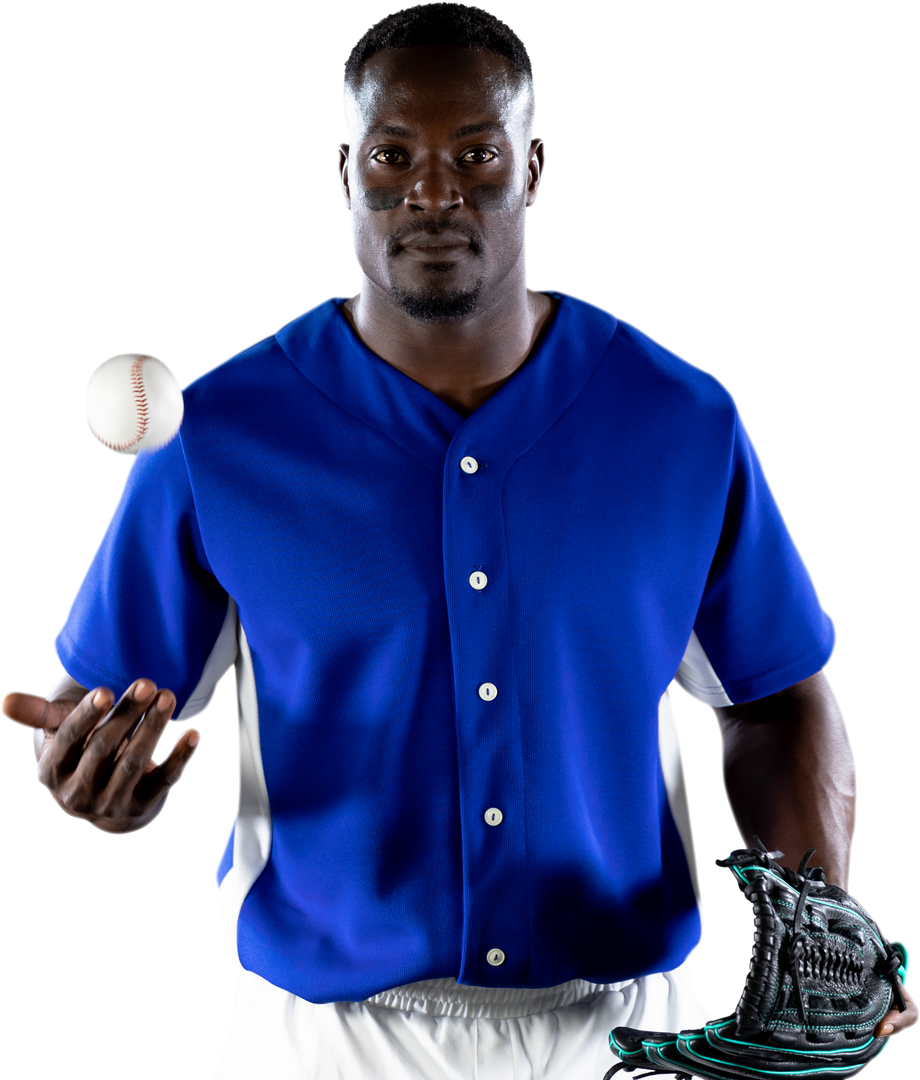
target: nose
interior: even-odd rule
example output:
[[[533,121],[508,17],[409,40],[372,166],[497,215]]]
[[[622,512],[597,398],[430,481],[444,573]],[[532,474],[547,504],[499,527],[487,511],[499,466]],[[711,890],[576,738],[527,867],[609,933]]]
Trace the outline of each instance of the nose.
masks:
[[[432,161],[418,170],[416,181],[408,196],[409,208],[430,213],[441,213],[458,208],[463,202],[462,194],[451,169],[436,161]]]

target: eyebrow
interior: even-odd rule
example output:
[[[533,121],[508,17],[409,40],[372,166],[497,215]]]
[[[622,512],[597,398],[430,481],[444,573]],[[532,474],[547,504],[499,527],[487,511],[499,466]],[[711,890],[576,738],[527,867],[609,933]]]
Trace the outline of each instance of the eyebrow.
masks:
[[[366,136],[384,135],[396,138],[409,139],[415,136],[415,131],[404,127],[383,123],[377,123],[370,126],[365,132]],[[453,138],[460,139],[487,132],[504,133],[505,129],[503,125],[495,121],[487,121],[481,123],[463,126],[454,132]]]

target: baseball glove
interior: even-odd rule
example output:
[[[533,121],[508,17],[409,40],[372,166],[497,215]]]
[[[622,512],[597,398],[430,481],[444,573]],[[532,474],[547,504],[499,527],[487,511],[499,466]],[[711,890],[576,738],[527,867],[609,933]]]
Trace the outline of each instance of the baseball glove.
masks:
[[[900,982],[906,974],[907,955],[903,945],[887,942],[869,914],[842,889],[828,883],[820,867],[807,867],[815,849],[808,850],[796,872],[777,863],[783,852],[769,852],[761,845],[762,850],[737,850],[716,865],[729,867],[744,895],[754,907],[756,926],[752,959],[741,997],[733,1014],[696,1029],[673,1034],[618,1027],[610,1033],[610,1048],[621,1060],[604,1075],[608,1080],[621,1070],[647,1069],[643,1076],[674,1074],[679,1080],[699,1077],[714,1080],[798,1078],[805,1080],[842,1080],[855,1074],[880,1052],[888,1038],[874,1038],[874,1028],[894,1002],[902,1012],[905,1008]]]

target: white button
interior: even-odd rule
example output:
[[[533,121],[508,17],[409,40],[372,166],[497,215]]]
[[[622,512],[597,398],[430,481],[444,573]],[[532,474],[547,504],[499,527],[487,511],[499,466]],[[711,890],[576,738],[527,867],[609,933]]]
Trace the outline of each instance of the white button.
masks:
[[[492,826],[497,826],[503,821],[503,815],[500,809],[492,807],[488,809],[484,815],[486,823]]]
[[[497,688],[494,684],[486,682],[480,685],[478,689],[478,694],[481,699],[487,701],[493,700],[497,695]]]
[[[499,966],[505,962],[506,956],[502,949],[494,948],[487,953],[487,961],[492,966]]]
[[[472,587],[477,590],[481,590],[485,588],[488,582],[487,576],[481,571],[474,571],[469,578],[469,582]]]
[[[479,464],[477,460],[470,456],[466,456],[461,459],[460,464],[461,469],[468,474],[473,474],[478,470]]]

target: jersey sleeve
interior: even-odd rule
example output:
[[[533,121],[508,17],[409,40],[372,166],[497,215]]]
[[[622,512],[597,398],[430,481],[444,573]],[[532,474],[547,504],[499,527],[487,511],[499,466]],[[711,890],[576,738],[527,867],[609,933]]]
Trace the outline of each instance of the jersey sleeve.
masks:
[[[226,652],[228,616],[236,609],[211,570],[203,547],[180,437],[156,452],[137,455],[120,502],[55,644],[65,670],[83,686],[107,685],[119,697],[137,677],[149,677],[160,687],[172,690],[176,697],[176,716],[198,712],[211,693],[202,694],[200,685],[207,665],[213,684],[218,676],[214,662],[215,646]]]
[[[689,692],[715,706],[747,702],[776,693],[823,669],[835,644],[833,624],[821,607],[809,575],[785,525],[744,427],[736,416],[723,525],[688,648],[677,679]]]

